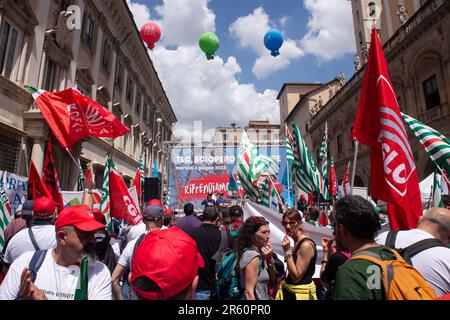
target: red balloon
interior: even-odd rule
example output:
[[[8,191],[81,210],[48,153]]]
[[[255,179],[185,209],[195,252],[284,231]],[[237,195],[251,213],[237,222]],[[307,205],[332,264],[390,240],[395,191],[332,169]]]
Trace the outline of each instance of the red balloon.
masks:
[[[144,25],[140,30],[140,34],[142,39],[147,45],[148,49],[152,49],[154,48],[154,44],[160,39],[161,33],[160,27],[154,22],[149,22]]]

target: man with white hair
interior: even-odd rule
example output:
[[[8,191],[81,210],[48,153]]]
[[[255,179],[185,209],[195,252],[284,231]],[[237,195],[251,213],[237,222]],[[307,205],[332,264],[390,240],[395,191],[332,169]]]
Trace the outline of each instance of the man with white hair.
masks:
[[[386,245],[392,248],[405,249],[405,254],[408,255],[413,265],[433,288],[438,296],[444,295],[450,293],[450,250],[448,246],[450,243],[450,210],[443,208],[431,208],[425,214],[419,222],[417,228],[404,231],[393,231],[385,232],[379,235],[375,239],[377,243]]]

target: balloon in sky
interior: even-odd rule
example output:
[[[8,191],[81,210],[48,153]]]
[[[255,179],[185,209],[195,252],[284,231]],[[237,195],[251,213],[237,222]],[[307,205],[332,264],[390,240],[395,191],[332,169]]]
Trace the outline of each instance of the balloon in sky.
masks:
[[[282,46],[283,42],[283,37],[280,31],[276,29],[271,29],[265,34],[264,39],[264,43],[267,49],[271,50],[271,55],[275,57],[280,54],[279,53],[279,48]]]
[[[220,43],[218,38],[217,35],[211,32],[207,32],[202,34],[199,41],[199,45],[201,49],[206,55],[208,60],[214,59],[214,55],[217,50],[218,50],[219,46]]]
[[[152,49],[154,48],[154,44],[160,39],[161,35],[161,31],[159,25],[154,22],[147,22],[140,30],[140,35],[142,39],[147,45],[148,49]]]

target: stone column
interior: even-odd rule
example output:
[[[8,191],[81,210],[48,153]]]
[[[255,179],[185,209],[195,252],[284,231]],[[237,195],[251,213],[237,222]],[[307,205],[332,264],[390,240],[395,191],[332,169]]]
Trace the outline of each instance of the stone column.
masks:
[[[44,161],[45,140],[45,138],[43,137],[34,137],[33,140],[33,145],[32,150],[31,159],[36,167],[37,171],[40,173],[42,172]]]

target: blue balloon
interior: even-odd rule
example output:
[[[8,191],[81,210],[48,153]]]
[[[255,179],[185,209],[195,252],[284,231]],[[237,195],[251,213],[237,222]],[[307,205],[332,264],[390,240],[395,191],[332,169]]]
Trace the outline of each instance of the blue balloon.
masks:
[[[271,50],[271,55],[275,57],[280,54],[279,53],[279,48],[282,46],[283,42],[283,37],[280,31],[276,29],[271,29],[265,34],[264,39],[264,43],[266,48],[270,50]]]

